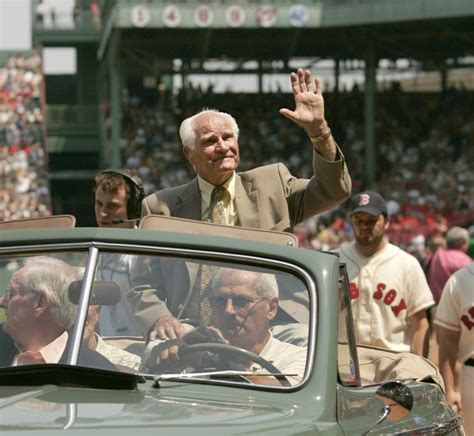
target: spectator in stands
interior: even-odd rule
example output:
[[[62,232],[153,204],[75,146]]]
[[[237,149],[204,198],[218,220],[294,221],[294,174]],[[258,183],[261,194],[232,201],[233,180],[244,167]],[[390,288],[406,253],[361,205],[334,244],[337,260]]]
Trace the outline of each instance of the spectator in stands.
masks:
[[[41,58],[34,51],[31,55],[11,57],[7,60],[6,65],[0,67],[0,159],[3,163],[0,167],[0,176],[2,180],[2,188],[0,192],[0,220],[7,220],[51,215],[51,205],[46,155],[44,148],[43,123],[43,117],[41,107]]]
[[[347,265],[357,343],[378,346],[398,351],[409,351],[421,355],[427,355],[427,335],[429,327],[426,311],[434,302],[421,266],[415,258],[386,240],[385,235],[390,223],[385,201],[381,195],[372,191],[365,191],[352,197],[351,217],[355,240],[337,250],[341,261]]]
[[[39,27],[43,27],[45,20],[45,16],[47,13],[47,5],[45,4],[43,0],[38,0],[36,7],[36,22]]]
[[[428,282],[436,304],[438,304],[441,297],[441,293],[447,281],[452,274],[463,267],[471,263],[471,258],[466,254],[469,246],[469,232],[462,227],[454,226],[446,234],[446,248],[440,247],[436,250],[430,259],[426,267],[426,271]]]
[[[90,9],[92,16],[92,21],[94,25],[98,28],[100,28],[101,20],[101,14],[99,5],[97,1],[93,0],[92,0],[90,4]]]

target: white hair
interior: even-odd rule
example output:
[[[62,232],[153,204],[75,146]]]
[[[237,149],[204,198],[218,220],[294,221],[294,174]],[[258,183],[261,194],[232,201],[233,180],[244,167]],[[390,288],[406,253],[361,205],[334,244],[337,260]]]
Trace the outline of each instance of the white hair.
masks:
[[[274,298],[278,298],[279,290],[275,275],[272,274],[246,270],[241,270],[230,268],[219,268],[213,277],[210,287],[211,292],[213,295],[221,283],[221,279],[224,278],[233,273],[239,273],[243,276],[251,275],[255,276],[259,276],[255,290],[256,293],[259,297],[269,299]]]
[[[46,293],[50,299],[50,303],[49,308],[52,315],[58,324],[67,329],[73,325],[75,319],[77,307],[70,301],[68,293],[69,286],[73,281],[77,280],[78,274],[77,270],[61,260],[44,256],[31,258],[26,261],[24,269],[18,277],[19,284],[26,290]]]
[[[458,248],[463,246],[464,244],[469,243],[469,233],[467,229],[458,226],[454,226],[446,232],[446,238],[447,248]]]
[[[197,118],[204,114],[211,114],[215,115],[220,116],[226,120],[230,125],[233,131],[236,140],[238,139],[239,133],[239,128],[236,121],[233,116],[225,112],[220,111],[215,109],[203,109],[203,110],[190,117],[186,118],[181,124],[179,129],[179,133],[183,146],[190,149],[194,149],[195,144],[196,140],[195,122]]]

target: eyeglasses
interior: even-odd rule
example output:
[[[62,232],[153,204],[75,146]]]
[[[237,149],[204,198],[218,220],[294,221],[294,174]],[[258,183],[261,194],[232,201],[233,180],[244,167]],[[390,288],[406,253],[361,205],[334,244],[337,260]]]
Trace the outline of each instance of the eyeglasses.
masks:
[[[20,291],[18,291],[11,289],[8,288],[4,290],[4,298],[8,299],[9,301],[14,295],[19,294],[20,294]],[[23,295],[26,294],[30,294],[38,292],[35,290],[27,290],[25,291],[21,291],[22,296]]]
[[[251,304],[255,304],[265,299],[266,298],[253,299],[253,298],[241,295],[219,295],[209,298],[212,305],[221,310],[225,308],[229,299],[231,299],[233,308],[238,311],[243,311],[248,310]]]

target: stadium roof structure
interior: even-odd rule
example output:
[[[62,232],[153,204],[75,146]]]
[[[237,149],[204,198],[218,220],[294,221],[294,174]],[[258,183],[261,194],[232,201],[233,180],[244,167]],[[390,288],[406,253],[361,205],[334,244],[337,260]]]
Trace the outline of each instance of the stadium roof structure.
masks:
[[[189,60],[220,59],[288,60],[294,58],[364,59],[369,51],[377,58],[397,59],[406,58],[421,60],[441,60],[474,54],[474,2],[470,0],[366,0],[359,1],[337,0],[318,2],[303,0],[297,4],[289,1],[258,2],[246,3],[241,6],[225,1],[209,4],[198,2],[186,2],[172,3],[156,0],[141,4],[128,0],[111,0],[106,2],[105,21],[98,52],[99,59],[104,56],[110,40],[115,34],[119,35],[121,49],[135,52],[139,56]],[[232,13],[241,19],[237,22],[232,22]]]
[[[379,59],[413,59],[425,71],[441,71],[442,78],[448,68],[473,66],[465,63],[466,58],[474,55],[474,0],[242,0],[238,2],[231,0],[98,0],[102,11],[98,26],[90,12],[85,12],[80,22],[70,29],[36,27],[34,33],[36,43],[46,47],[76,47],[78,54],[78,96],[77,119],[91,114],[90,105],[107,99],[110,104],[110,138],[111,150],[107,149],[102,138],[102,163],[110,167],[121,166],[120,141],[120,102],[121,84],[130,76],[143,78],[148,75],[162,79],[173,74],[195,74],[284,73],[289,71],[288,61],[295,59],[308,59],[309,65],[323,59],[364,60],[365,74],[364,92],[365,158],[369,187],[374,179],[376,162],[374,128],[376,77]],[[224,71],[209,70],[206,60],[232,61]],[[76,149],[75,142],[66,140],[65,150]],[[90,140],[82,139],[82,144],[95,144],[99,142],[95,136]],[[100,97],[90,83],[98,84]],[[249,69],[247,61],[254,61],[253,66]],[[174,63],[173,59],[182,59],[182,63]]]

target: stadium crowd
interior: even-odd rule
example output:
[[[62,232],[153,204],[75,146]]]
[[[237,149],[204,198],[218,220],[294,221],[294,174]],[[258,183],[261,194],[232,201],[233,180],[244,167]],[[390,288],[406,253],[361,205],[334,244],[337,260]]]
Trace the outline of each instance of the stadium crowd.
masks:
[[[0,193],[0,220],[16,219],[50,215],[51,211],[47,161],[44,144],[43,121],[43,115],[41,103],[42,76],[41,71],[41,58],[37,53],[26,56],[11,56],[4,65],[0,67],[0,159],[2,163],[0,167],[1,188]]]
[[[444,234],[449,226],[458,225],[468,227],[474,223],[474,148],[470,146],[474,141],[473,93],[452,89],[443,94],[402,93],[396,86],[377,95],[376,125],[377,159],[376,186],[371,187],[387,198],[392,221],[389,233],[391,240],[419,256],[429,255],[432,242]],[[215,107],[235,115],[241,131],[241,168],[245,170],[253,167],[281,161],[286,163],[292,173],[299,176],[309,176],[311,169],[311,151],[301,146],[307,140],[302,132],[277,113],[278,109],[290,105],[291,95],[277,94],[252,95],[248,94],[214,94],[211,90],[191,89],[183,96],[178,96],[179,105],[173,110],[157,102],[155,107],[125,93],[122,107],[122,142],[123,160],[127,168],[136,170],[145,181],[146,192],[184,183],[194,174],[181,155],[177,129],[182,118],[203,107]],[[352,177],[354,193],[366,188],[363,181],[365,177],[363,95],[355,89],[349,92],[325,94],[328,118],[335,136],[346,157]],[[326,249],[334,249],[344,242],[352,239],[352,231],[347,216],[347,207],[343,205],[300,225],[296,232],[302,246]],[[415,111],[411,108],[424,108]]]
[[[404,93],[395,86],[377,94],[376,111],[377,172],[375,189],[387,198],[392,221],[390,239],[420,257],[428,256],[434,241],[453,225],[468,227],[474,223],[474,148],[470,146],[474,141],[474,93],[461,89],[450,89],[444,93]],[[180,151],[178,127],[182,119],[203,107],[215,107],[234,114],[241,129],[241,170],[276,162],[285,162],[292,173],[301,177],[310,176],[311,151],[300,145],[307,140],[302,131],[276,112],[279,108],[291,106],[291,94],[216,94],[211,87],[205,90],[190,86],[174,97],[161,90],[159,99],[140,98],[125,89],[122,95],[121,112],[121,145],[124,167],[136,170],[143,180],[146,193],[181,184],[191,179],[193,172]],[[0,173],[2,181],[0,219],[9,219],[49,215],[51,211],[43,128],[40,57],[34,53],[30,56],[12,56],[0,70],[0,151],[2,162]],[[364,183],[365,176],[363,95],[356,87],[349,91],[325,92],[326,112],[334,134],[348,162],[355,192],[368,188]],[[303,223],[295,230],[303,247],[332,249],[353,238],[347,215],[346,204]]]

